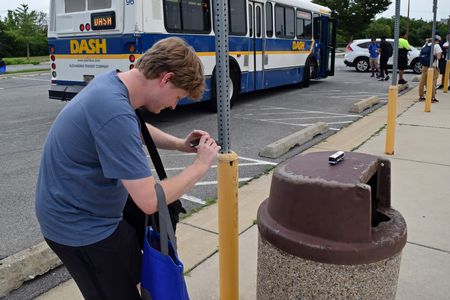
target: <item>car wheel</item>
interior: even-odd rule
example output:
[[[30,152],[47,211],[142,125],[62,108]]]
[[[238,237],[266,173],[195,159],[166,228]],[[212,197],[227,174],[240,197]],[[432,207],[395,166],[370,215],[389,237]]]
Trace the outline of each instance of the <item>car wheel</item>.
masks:
[[[414,59],[410,66],[410,67],[413,71],[416,74],[420,74],[422,69],[422,64],[421,64],[419,59]]]
[[[357,58],[355,61],[355,67],[356,71],[360,72],[364,72],[368,71],[369,67],[369,60],[366,58]]]

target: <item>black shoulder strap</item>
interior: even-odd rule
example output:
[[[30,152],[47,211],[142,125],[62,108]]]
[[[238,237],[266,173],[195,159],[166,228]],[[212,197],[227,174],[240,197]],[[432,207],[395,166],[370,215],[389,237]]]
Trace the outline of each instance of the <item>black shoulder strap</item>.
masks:
[[[148,151],[152,160],[154,166],[160,180],[167,178],[167,175],[160,157],[155,144],[146,126],[145,121],[139,109],[136,109],[135,112],[140,122],[141,132]],[[182,205],[181,201],[177,200],[168,206],[171,219],[174,231],[176,230],[176,225],[179,220],[179,213],[186,213],[186,211]],[[149,216],[145,215],[145,228],[148,224],[148,217]],[[158,220],[151,220],[157,224]]]
[[[142,115],[138,108],[135,111],[138,118],[140,122],[141,132],[142,135],[147,148],[155,168],[160,180],[167,178],[167,174],[166,173],[160,157],[155,144],[148,130]]]

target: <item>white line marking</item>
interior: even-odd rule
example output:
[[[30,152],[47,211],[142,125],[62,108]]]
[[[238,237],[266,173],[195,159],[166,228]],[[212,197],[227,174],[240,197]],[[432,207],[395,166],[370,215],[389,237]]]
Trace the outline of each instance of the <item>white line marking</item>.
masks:
[[[269,121],[286,120],[297,120],[316,119],[320,119],[337,118],[348,117],[359,118],[363,116],[355,115],[344,115],[342,116],[334,116],[316,117],[306,117],[290,118],[286,118],[268,119],[260,119],[260,121]]]
[[[203,205],[207,203],[206,202],[199,198],[185,194],[180,197],[180,198],[185,200],[189,201]]]
[[[217,184],[217,181],[206,181],[202,182],[199,182],[194,185],[196,186],[213,185],[215,185]],[[238,182],[245,182],[250,180],[254,178],[252,177],[248,177],[244,178],[240,178],[239,177]]]
[[[16,79],[28,80],[37,81],[50,82],[50,80],[39,79],[33,78],[16,77],[11,77],[11,78]]]
[[[329,128],[329,130],[335,131],[339,131],[342,129],[336,128]]]
[[[266,165],[277,165],[277,164],[269,162],[260,162],[256,163],[241,163],[240,162],[239,167],[244,166],[249,166]],[[175,167],[171,168],[165,168],[166,171],[178,171],[183,170],[187,167]],[[217,168],[217,165],[211,165],[211,167],[209,168],[213,169]],[[155,169],[151,169],[152,173],[156,172],[156,170]]]
[[[5,88],[0,88],[0,90],[3,90]]]
[[[277,163],[275,163],[267,161],[260,160],[256,159],[248,158],[240,156],[239,158],[250,161],[252,161],[259,164],[277,165]]]

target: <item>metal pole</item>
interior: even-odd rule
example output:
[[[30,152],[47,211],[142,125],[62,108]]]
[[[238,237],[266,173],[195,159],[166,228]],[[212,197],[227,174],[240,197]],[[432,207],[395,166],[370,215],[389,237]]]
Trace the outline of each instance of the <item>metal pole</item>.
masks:
[[[385,153],[389,155],[393,155],[394,153],[395,134],[396,124],[397,111],[398,89],[397,81],[398,55],[399,23],[400,25],[400,0],[396,0],[396,6],[395,10],[396,14],[395,20],[394,35],[394,54],[393,63],[392,80],[392,84],[389,88],[388,97],[388,112],[387,123],[386,136]]]
[[[395,16],[394,35],[394,51],[392,77],[392,86],[397,85],[398,61],[398,47],[399,41],[398,43],[399,37],[400,16],[400,0],[396,0]]]
[[[222,0],[214,0],[215,9],[214,11],[216,62],[215,74],[216,82],[217,112],[218,118],[218,138],[222,148],[218,158],[217,178],[218,182],[218,198],[219,240],[219,266],[220,300],[239,300],[238,240],[238,157],[236,153],[232,152],[230,148],[229,131],[230,113],[228,40],[228,1]]]
[[[228,40],[228,1],[216,0],[215,3],[215,11],[214,15],[215,21],[215,38],[216,60],[215,76],[216,80],[217,113],[218,115],[218,138],[222,148],[221,153],[226,153],[230,152],[229,127],[230,112],[229,89],[229,84],[228,80],[229,76]]]
[[[427,84],[426,88],[427,90],[425,103],[425,107],[424,111],[426,112],[430,112],[431,111],[431,107],[432,93],[431,91],[435,89],[434,84],[434,72],[438,72],[437,71],[433,66],[433,59],[435,54],[434,47],[435,43],[436,21],[437,4],[437,0],[433,0],[433,16],[432,33],[431,40],[430,63],[430,67],[428,68],[427,77]]]

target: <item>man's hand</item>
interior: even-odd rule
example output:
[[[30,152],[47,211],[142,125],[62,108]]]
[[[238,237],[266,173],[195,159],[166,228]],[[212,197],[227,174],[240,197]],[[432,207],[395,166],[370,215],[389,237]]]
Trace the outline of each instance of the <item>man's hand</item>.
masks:
[[[195,162],[194,160],[194,165],[196,164],[207,170],[215,159],[216,159],[218,153],[221,148],[215,141],[213,138],[209,137],[209,135],[203,135],[200,139],[198,146],[195,147],[197,152],[197,156]]]
[[[194,141],[199,140],[203,137],[210,138],[210,136],[208,132],[200,130],[194,130],[190,133],[189,133],[178,148],[179,151],[190,153],[194,153],[198,151],[196,146],[194,147],[190,144]]]

